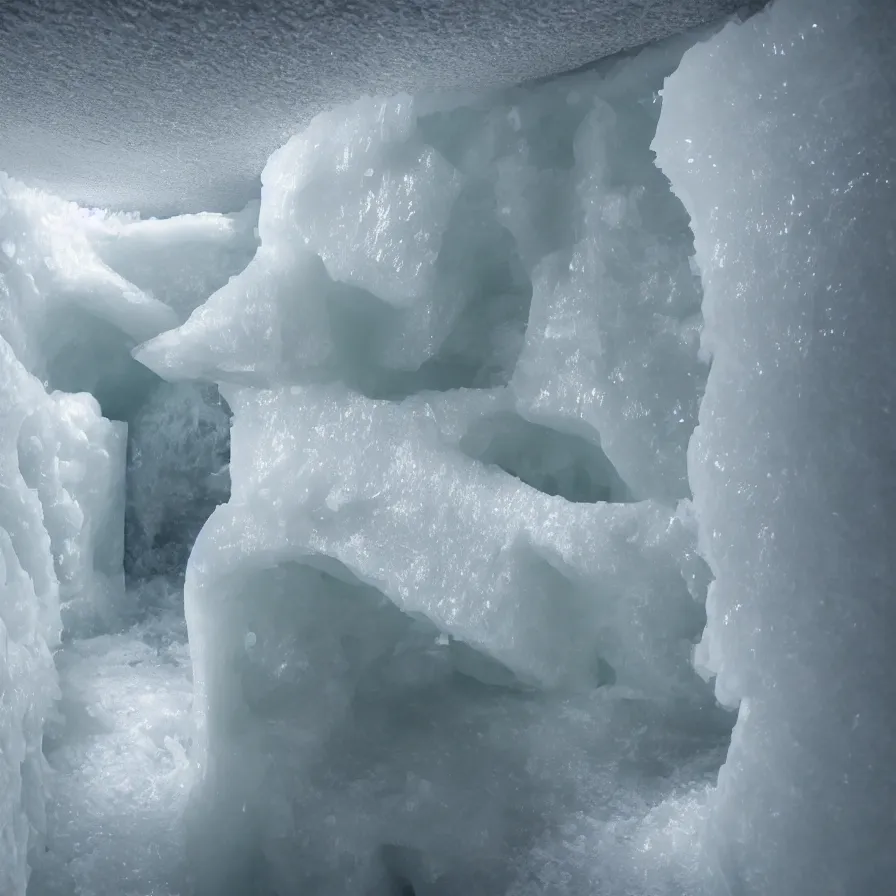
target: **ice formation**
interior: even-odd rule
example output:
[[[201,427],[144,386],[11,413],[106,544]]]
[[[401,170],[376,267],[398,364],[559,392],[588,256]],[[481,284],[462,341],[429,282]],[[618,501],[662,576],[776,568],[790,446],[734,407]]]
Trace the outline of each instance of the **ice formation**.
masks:
[[[893,492],[892,226],[896,12],[882,0],[777,0],[768,10],[714,34],[680,38],[567,76],[472,96],[366,98],[319,116],[268,160],[260,201],[235,214],[152,219],[83,210],[3,178],[0,194],[0,892],[28,896],[289,896],[295,894],[770,896],[886,892],[894,878],[894,715],[889,501]]]
[[[687,217],[648,150],[660,111],[658,92],[687,45],[676,42],[580,74],[451,106],[424,98],[367,99],[317,120],[272,157],[264,173],[255,259],[180,326],[140,346],[134,356],[166,379],[217,382],[233,413],[229,502],[213,512],[191,554],[185,592],[197,697],[196,759],[203,773],[194,794],[193,854],[199,892],[394,892],[404,883],[418,893],[538,892],[556,876],[566,892],[636,883],[639,874],[684,875],[690,859],[659,858],[625,870],[626,842],[650,806],[675,788],[654,778],[653,761],[708,783],[728,729],[690,658],[703,627],[707,569],[697,555],[685,454],[709,368],[699,356],[700,292]],[[636,793],[621,772],[617,725],[630,713],[660,732],[650,759],[628,757],[645,781]],[[555,795],[557,789],[629,805],[616,819]],[[595,853],[585,862],[569,854],[570,836]],[[675,729],[675,717],[689,718],[690,734]],[[558,743],[543,742],[545,724]]]
[[[177,469],[212,478],[209,501],[227,497],[226,462],[214,464],[227,449],[208,449],[195,415],[207,414],[226,438],[227,414],[210,390],[179,386],[183,404],[165,403],[165,441],[162,449],[153,423],[160,398],[172,390],[129,356],[134,344],[177,323],[251,257],[255,246],[253,207],[236,216],[190,216],[163,223],[84,210],[1,177],[0,182],[0,445],[0,893],[24,894],[29,864],[34,872],[28,893],[49,896],[71,891],[118,896],[128,879],[139,888],[156,873],[160,855],[182,854],[184,836],[177,824],[177,807],[187,794],[190,681],[176,575],[199,525],[184,514],[191,501],[178,497]],[[147,546],[129,532],[130,553],[142,546],[140,562],[128,564],[132,587],[125,587],[126,504],[137,529],[165,524],[169,540],[184,541],[180,556],[158,540]],[[146,473],[134,436],[159,459],[172,495],[162,495],[167,514],[148,510]],[[170,446],[180,424],[180,455]],[[127,445],[129,416],[136,428]]]
[[[45,255],[53,224],[43,232],[27,201],[30,197],[5,180],[0,181],[0,398],[2,413],[0,472],[0,647],[0,738],[0,834],[2,845],[0,888],[4,893],[23,894],[29,849],[37,849],[45,826],[45,762],[42,752],[42,733],[59,688],[52,653],[61,640],[63,610],[75,627],[96,610],[103,613],[115,587],[121,585],[124,449],[122,428],[102,418],[92,395],[48,392],[39,378],[47,353],[36,337],[49,302],[77,301],[81,295],[78,282],[67,276],[65,255]],[[98,293],[115,285],[112,277],[94,269],[83,276]],[[134,302],[135,315],[157,310],[151,305]]]

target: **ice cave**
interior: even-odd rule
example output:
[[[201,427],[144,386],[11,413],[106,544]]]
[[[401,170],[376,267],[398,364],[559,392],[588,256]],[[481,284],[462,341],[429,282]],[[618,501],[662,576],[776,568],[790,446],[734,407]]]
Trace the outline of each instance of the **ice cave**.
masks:
[[[894,0],[775,0],[743,6],[723,0],[367,1],[360,3],[9,1],[0,10],[0,896],[885,896],[896,891],[896,10]]]

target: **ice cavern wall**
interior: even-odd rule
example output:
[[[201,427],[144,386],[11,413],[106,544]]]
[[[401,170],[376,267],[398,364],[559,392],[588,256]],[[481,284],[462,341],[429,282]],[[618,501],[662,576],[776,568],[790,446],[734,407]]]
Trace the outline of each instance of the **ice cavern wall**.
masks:
[[[158,219],[82,209],[3,177],[0,193],[0,892],[24,896],[290,896],[294,894],[827,896],[888,892],[896,875],[892,570],[894,483],[896,103],[896,8],[873,0],[777,0],[760,13],[552,79],[489,92],[365,98],[318,116],[267,161],[259,202],[239,212]]]

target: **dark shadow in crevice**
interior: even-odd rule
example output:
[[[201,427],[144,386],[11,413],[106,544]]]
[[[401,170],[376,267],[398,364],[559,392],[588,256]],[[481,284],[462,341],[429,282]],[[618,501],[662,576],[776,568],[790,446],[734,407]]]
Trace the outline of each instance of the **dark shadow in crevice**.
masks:
[[[172,384],[160,382],[135,412],[129,429],[127,458],[124,569],[129,585],[162,577],[181,583],[196,536],[215,508],[229,499],[230,422],[231,411],[215,386],[189,383]],[[142,589],[148,596],[152,590]]]
[[[466,455],[487,464],[494,465],[544,494],[562,497],[573,503],[626,503],[634,500],[630,490],[599,446],[577,435],[568,434],[528,421],[513,413],[501,413],[475,422],[461,440],[459,446]]]
[[[89,392],[99,402],[103,415],[109,419],[129,422],[161,379],[130,355],[137,342],[109,322],[77,306],[54,311],[53,327],[47,331],[40,350],[47,360],[46,373],[49,388],[72,393]]]

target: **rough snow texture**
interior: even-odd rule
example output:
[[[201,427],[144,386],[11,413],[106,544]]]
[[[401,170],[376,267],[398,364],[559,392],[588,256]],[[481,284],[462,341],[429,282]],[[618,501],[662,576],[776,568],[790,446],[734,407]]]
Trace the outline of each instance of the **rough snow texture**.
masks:
[[[280,0],[272,6],[235,0],[136,0],[97,8],[96,0],[66,0],[63,14],[54,0],[5,0],[0,39],[5,88],[0,93],[0,167],[17,177],[80,202],[166,215],[190,211],[232,210],[257,197],[258,176],[271,152],[320,112],[349,103],[368,91],[389,95],[404,91],[489,89],[568,70],[624,49],[640,46],[729,13],[746,4],[741,0],[536,0],[351,0]]]
[[[894,674],[893,527],[896,355],[894,204],[896,200],[896,7],[886,0],[787,0],[687,53],[678,71],[668,81],[655,145],[660,165],[691,214],[705,290],[703,347],[712,358],[712,369],[688,459],[702,550],[716,576],[708,597],[708,623],[696,662],[714,676],[718,698],[741,709],[731,748],[710,805],[706,837],[717,892],[761,896],[890,892],[896,879],[896,774],[896,678]]]
[[[49,394],[35,373],[40,373],[41,350],[35,337],[50,292],[59,300],[78,301],[79,285],[64,274],[67,260],[50,239],[51,224],[43,231],[26,194],[4,179],[0,180],[0,481],[0,890],[13,896],[24,896],[29,852],[41,850],[45,828],[46,765],[42,752],[43,729],[59,687],[51,653],[62,637],[61,601],[67,619],[75,626],[106,610],[113,590],[121,585],[121,535],[124,505],[124,429],[102,418],[96,401],[90,395]],[[84,275],[101,293],[111,281],[95,270]]]
[[[0,892],[23,896],[32,863],[31,896],[350,894],[752,896],[889,892],[894,868],[892,531],[893,239],[895,14],[887,2],[782,0],[767,13],[690,50],[668,82],[655,146],[673,192],[648,151],[660,114],[659,91],[687,44],[666,45],[585,73],[465,101],[412,97],[365,101],[316,120],[269,160],[260,210],[152,221],[85,210],[0,180]],[[176,579],[200,522],[224,497],[191,554],[185,600],[195,665],[197,784],[187,811],[190,682]],[[691,663],[697,667],[740,715],[723,769],[731,722]],[[122,518],[127,504],[128,590],[122,588]],[[46,806],[47,761],[55,773],[54,800]]]
[[[230,501],[211,514],[190,557],[185,596],[196,683],[200,784],[194,797],[193,866],[199,893],[435,893],[668,892],[695,871],[694,832],[728,726],[690,660],[703,625],[708,570],[698,557],[685,454],[709,368],[698,356],[701,294],[686,215],[648,152],[660,109],[658,91],[687,44],[679,43],[543,85],[517,89],[458,107],[407,97],[366,101],[318,119],[274,154],[265,170],[255,259],[179,327],[140,346],[134,356],[165,378],[218,382],[233,412]],[[674,835],[677,802],[687,807],[687,835]]]
[[[48,893],[121,893],[125,884],[154,885],[160,867],[176,867],[147,825],[173,832],[186,779],[188,680],[183,633],[175,637],[179,593],[161,579],[125,591],[124,572],[126,457],[141,457],[140,445],[127,446],[127,424],[102,416],[135,417],[137,434],[150,450],[168,458],[156,477],[182,466],[197,479],[217,475],[185,524],[185,485],[167,475],[169,494],[156,489],[156,498],[169,508],[148,513],[146,496],[152,485],[137,474],[132,504],[147,527],[175,526],[179,555],[146,553],[149,574],[182,574],[187,551],[203,519],[227,493],[226,460],[227,412],[209,391],[177,386],[184,399],[166,403],[163,415],[192,428],[179,453],[170,450],[176,425],[162,442],[152,433],[160,395],[172,390],[129,356],[134,344],[184,320],[196,304],[246,262],[254,250],[254,208],[233,216],[189,216],[164,223],[87,211],[0,176],[0,893],[23,896],[31,867],[38,866],[36,889]],[[63,702],[54,708],[61,687],[52,655],[64,643],[57,656]],[[204,412],[212,418],[208,427],[192,425]],[[147,706],[133,703],[137,692],[146,691]],[[182,850],[183,834],[169,833],[178,849]],[[123,634],[116,634],[139,619],[142,626]],[[51,719],[54,742],[43,741]],[[157,402],[140,411],[149,393]],[[147,851],[138,863],[137,842]]]

